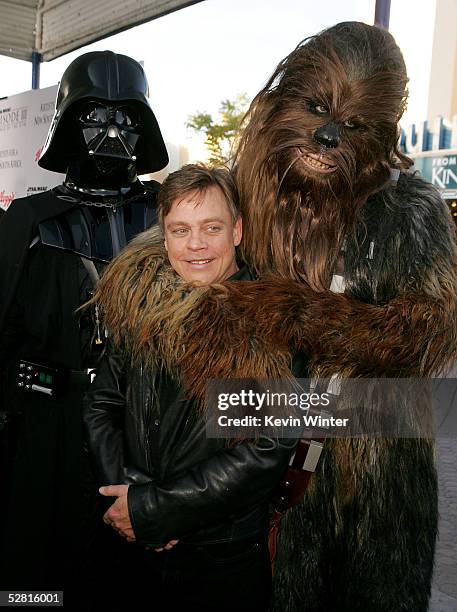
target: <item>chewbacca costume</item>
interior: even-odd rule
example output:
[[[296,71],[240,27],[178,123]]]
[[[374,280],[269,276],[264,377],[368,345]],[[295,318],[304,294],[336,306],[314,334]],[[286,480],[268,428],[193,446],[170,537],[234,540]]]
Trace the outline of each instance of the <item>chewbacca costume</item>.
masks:
[[[286,376],[292,350],[301,349],[308,355],[315,376],[366,377],[427,377],[442,369],[456,354],[457,307],[454,233],[448,210],[435,190],[419,177],[406,172],[411,162],[397,150],[398,121],[405,107],[407,75],[401,53],[389,32],[360,23],[350,22],[337,25],[301,43],[279,66],[252,104],[236,158],[236,173],[244,219],[243,255],[261,280],[186,290],[171,288],[153,311],[140,307],[136,320],[128,320],[116,306],[117,320],[106,318],[110,328],[124,330],[114,343],[136,341],[129,348],[140,361],[156,353],[202,403],[208,378],[245,378]],[[327,440],[315,475],[302,503],[287,513],[281,527],[276,564],[274,610],[303,612],[427,612],[437,528],[437,490],[433,440],[415,437],[410,439],[363,438]],[[147,252],[135,282],[151,283]],[[341,276],[343,293],[332,292],[334,274]],[[129,301],[129,291],[120,292],[112,299]]]

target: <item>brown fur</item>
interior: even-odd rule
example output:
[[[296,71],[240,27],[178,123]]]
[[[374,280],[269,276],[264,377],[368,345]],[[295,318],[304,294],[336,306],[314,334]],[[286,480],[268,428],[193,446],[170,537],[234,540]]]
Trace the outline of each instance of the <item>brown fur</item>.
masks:
[[[457,320],[454,291],[444,295],[442,299],[413,295],[399,297],[385,306],[367,305],[343,295],[318,293],[302,284],[274,279],[257,283],[237,283],[224,288],[214,287],[209,289],[187,323],[192,331],[185,343],[186,348],[181,365],[187,381],[192,380],[192,390],[202,397],[206,379],[223,377],[223,373],[235,371],[237,376],[249,378],[259,376],[256,360],[237,362],[237,353],[249,337],[252,344],[260,339],[273,351],[287,352],[293,346],[303,348],[310,358],[311,370],[325,377],[334,374],[337,368],[342,376],[353,377],[372,375],[397,377],[430,375],[444,366],[457,352],[455,329]],[[221,335],[229,341],[215,364],[213,350]],[[200,337],[205,337],[205,346],[199,342]]]
[[[245,258],[258,273],[273,272],[287,278],[306,281],[316,290],[328,288],[333,268],[345,236],[353,227],[358,211],[369,195],[387,183],[391,166],[407,167],[412,163],[397,150],[398,122],[405,106],[407,75],[401,54],[389,32],[354,23],[336,26],[329,31],[304,41],[280,63],[266,85],[255,98],[247,114],[246,125],[236,157],[236,173],[245,225],[242,247]],[[339,165],[337,175],[314,177],[304,170],[299,151],[319,154],[320,146],[311,138],[314,131],[329,120],[307,110],[308,100],[326,105],[335,121],[356,120],[361,127],[354,130],[344,129],[342,146],[327,151],[327,156]],[[342,39],[339,47],[333,31],[338,28]],[[347,25],[348,35],[341,36]]]

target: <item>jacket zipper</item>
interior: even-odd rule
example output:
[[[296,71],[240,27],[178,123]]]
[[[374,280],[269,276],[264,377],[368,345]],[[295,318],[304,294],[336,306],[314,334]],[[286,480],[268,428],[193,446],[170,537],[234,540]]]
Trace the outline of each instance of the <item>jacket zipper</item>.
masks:
[[[140,365],[140,373],[141,379],[140,383],[141,393],[141,400],[144,412],[145,434],[145,445],[146,463],[148,468],[148,472],[152,475],[151,451],[150,444],[150,434],[149,425],[150,421],[149,398],[145,385],[143,365]]]

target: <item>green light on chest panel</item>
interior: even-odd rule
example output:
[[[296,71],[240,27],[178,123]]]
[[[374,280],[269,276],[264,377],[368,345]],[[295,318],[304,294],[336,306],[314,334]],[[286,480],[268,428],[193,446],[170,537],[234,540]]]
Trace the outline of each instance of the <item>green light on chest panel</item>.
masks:
[[[53,380],[53,379],[52,375],[47,374],[45,378],[45,382],[48,384],[52,384]]]
[[[45,383],[46,379],[46,374],[44,372],[40,372],[39,376],[39,380],[41,383]]]

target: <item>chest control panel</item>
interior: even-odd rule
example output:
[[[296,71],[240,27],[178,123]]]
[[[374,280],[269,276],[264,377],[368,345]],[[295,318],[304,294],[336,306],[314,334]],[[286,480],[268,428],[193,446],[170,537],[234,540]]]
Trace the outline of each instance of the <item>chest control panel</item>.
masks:
[[[45,394],[55,399],[58,390],[59,374],[59,369],[50,367],[23,360],[20,360],[19,365],[17,379],[17,387],[22,390],[28,392],[37,392]]]

